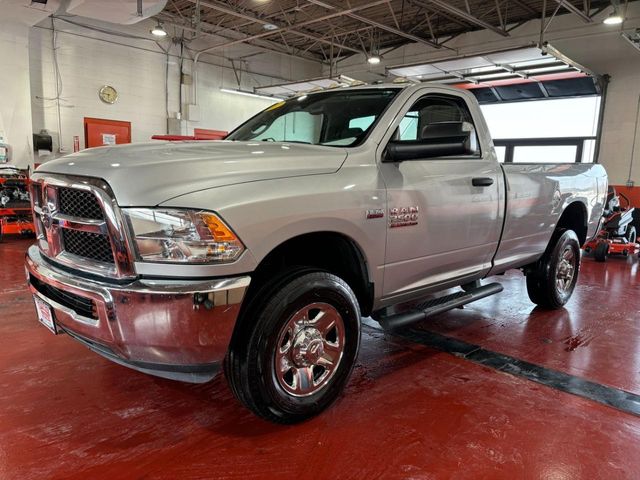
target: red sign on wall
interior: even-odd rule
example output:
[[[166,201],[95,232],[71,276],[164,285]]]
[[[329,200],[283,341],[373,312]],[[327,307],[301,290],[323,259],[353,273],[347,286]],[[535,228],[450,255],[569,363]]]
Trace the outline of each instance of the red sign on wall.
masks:
[[[84,121],[85,139],[85,148],[96,147],[106,145],[111,145],[131,143],[131,122],[103,119],[91,118],[85,117]]]

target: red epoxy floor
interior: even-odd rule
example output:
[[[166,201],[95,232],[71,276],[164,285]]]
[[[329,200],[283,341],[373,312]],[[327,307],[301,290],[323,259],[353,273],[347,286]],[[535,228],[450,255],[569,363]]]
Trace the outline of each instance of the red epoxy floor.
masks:
[[[280,427],[259,420],[236,404],[222,377],[206,385],[187,385],[146,376],[111,363],[64,336],[55,337],[37,323],[32,301],[24,285],[22,256],[29,242],[15,239],[0,244],[0,479],[66,479],[309,478],[514,479],[638,478],[640,474],[640,418],[620,411],[393,337],[364,326],[362,349],[356,370],[344,396],[325,414],[299,426]],[[640,340],[637,260],[612,259],[604,266],[586,258],[578,291],[566,310],[553,313],[535,311],[524,295],[523,280],[517,273],[500,278],[506,289],[501,295],[449,313],[424,327],[509,355],[612,386],[640,393]]]

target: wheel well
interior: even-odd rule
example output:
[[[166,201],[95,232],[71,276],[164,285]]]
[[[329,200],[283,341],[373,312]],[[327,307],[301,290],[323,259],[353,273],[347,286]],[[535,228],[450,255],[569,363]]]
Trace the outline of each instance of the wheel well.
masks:
[[[346,281],[354,292],[358,300],[362,314],[366,316],[370,314],[373,302],[373,284],[370,283],[365,259],[359,247],[353,240],[346,236],[335,232],[317,232],[303,235],[289,239],[274,249],[262,260],[252,276],[251,286],[247,294],[249,296],[263,284],[287,267],[296,266],[315,267],[332,273]]]
[[[574,202],[566,207],[557,224],[557,229],[564,228],[573,230],[577,236],[581,246],[586,242],[587,232],[587,214],[586,209],[582,203],[578,202]]]

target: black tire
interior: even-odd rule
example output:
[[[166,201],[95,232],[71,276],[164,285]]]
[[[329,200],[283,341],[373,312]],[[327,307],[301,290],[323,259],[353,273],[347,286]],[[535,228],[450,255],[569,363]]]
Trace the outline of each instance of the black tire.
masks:
[[[530,272],[526,277],[527,292],[531,302],[537,305],[543,305],[543,291],[540,285],[540,281],[538,280],[537,276]]]
[[[637,232],[635,226],[630,226],[625,236],[629,242],[630,243],[636,243],[637,239]]]
[[[556,309],[563,307],[571,297],[578,279],[580,262],[580,245],[574,230],[563,229],[555,233],[544,255],[527,275],[527,290],[530,300],[543,308]]]
[[[291,424],[303,421],[320,413],[328,407],[338,398],[349,378],[358,353],[360,341],[360,311],[355,295],[347,283],[335,275],[326,272],[297,269],[282,276],[277,281],[255,293],[239,320],[238,330],[234,335],[225,364],[225,374],[232,390],[238,400],[260,417],[276,423]],[[327,309],[342,329],[335,328],[335,343],[341,352],[335,362],[335,368],[326,367],[329,372],[319,385],[315,385],[317,373],[319,381],[325,374],[324,367],[311,362],[313,366],[297,365],[295,358],[302,362],[311,361],[300,354],[296,358],[295,351],[311,355],[320,351],[322,356],[330,350],[325,350],[330,343],[328,335],[332,332],[310,339],[316,342],[313,349],[306,343],[306,350],[297,343],[300,338],[307,339],[302,331],[315,330],[308,325],[314,325],[314,312],[323,308]],[[290,327],[295,318],[306,309],[304,317],[309,319],[301,326]],[[312,372],[306,378],[308,390],[304,392],[305,382],[296,383],[293,378],[305,378],[299,371]],[[278,373],[277,367],[286,355],[286,365],[292,368],[284,374],[286,366]],[[295,393],[296,387],[300,388],[300,396]],[[285,346],[289,353],[283,354]]]
[[[609,244],[606,242],[602,242],[598,243],[594,251],[594,257],[595,261],[600,262],[605,262],[609,253]]]

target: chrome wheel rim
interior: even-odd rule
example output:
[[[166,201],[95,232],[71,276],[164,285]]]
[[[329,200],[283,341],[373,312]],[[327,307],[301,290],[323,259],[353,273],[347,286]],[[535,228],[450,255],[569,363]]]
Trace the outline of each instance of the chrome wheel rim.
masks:
[[[334,306],[326,303],[317,302],[308,305],[294,313],[286,323],[279,333],[276,347],[274,367],[278,384],[284,391],[293,396],[304,397],[314,394],[326,387],[335,374],[342,359],[345,345],[345,330],[343,318]]]
[[[570,247],[566,247],[561,256],[556,269],[556,287],[559,292],[564,295],[570,292],[575,275],[576,267],[576,256],[573,249]]]

